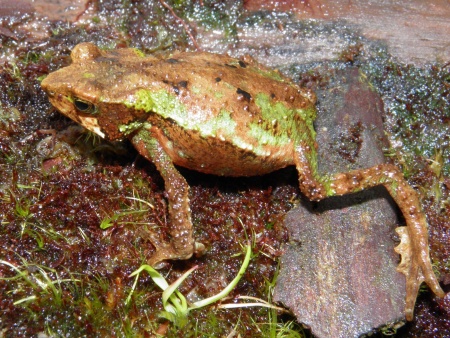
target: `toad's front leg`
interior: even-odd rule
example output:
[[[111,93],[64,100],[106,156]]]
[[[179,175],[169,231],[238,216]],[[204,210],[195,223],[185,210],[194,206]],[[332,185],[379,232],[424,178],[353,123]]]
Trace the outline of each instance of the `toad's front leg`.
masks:
[[[148,263],[153,266],[159,262],[170,259],[187,259],[191,257],[194,252],[198,252],[203,250],[203,245],[194,241],[189,202],[189,187],[185,179],[175,167],[171,159],[164,150],[158,139],[159,134],[157,129],[145,129],[143,128],[133,136],[132,142],[135,147],[142,156],[154,163],[165,182],[165,188],[168,198],[170,221],[171,221],[169,233],[170,237],[170,242],[162,242],[156,238],[152,238],[152,242],[156,248],[157,252],[149,259]]]
[[[406,275],[406,301],[405,314],[407,320],[412,320],[414,307],[420,285],[424,281],[438,297],[442,297],[446,294],[441,288],[433,271],[429,254],[427,223],[416,192],[406,181],[397,167],[389,164],[381,164],[368,169],[354,170],[347,173],[336,174],[328,177],[320,177],[317,173],[316,166],[311,164],[315,157],[314,148],[305,144],[300,144],[296,149],[294,157],[296,166],[299,173],[300,187],[303,193],[313,200],[319,200],[329,196],[349,194],[379,185],[385,186],[401,210],[406,222],[406,231],[399,231],[402,236],[402,242],[397,249],[403,256],[398,270]]]

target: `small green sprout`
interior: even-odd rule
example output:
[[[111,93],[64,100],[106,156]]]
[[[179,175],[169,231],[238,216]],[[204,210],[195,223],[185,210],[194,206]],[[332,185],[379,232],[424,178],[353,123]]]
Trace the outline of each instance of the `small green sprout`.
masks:
[[[256,306],[261,307],[265,307],[271,309],[277,310],[283,312],[289,312],[285,309],[280,307],[278,307],[266,301],[259,298],[248,296],[239,296],[235,298],[241,300],[251,300],[255,302],[247,303],[241,303],[223,304],[217,307],[221,309],[237,308],[252,307]]]
[[[64,295],[62,287],[62,283],[69,282],[73,283],[82,281],[81,280],[72,278],[73,279],[60,279],[59,275],[55,269],[39,265],[31,264],[25,261],[25,259],[21,257],[23,264],[23,269],[20,268],[5,260],[0,260],[0,263],[9,267],[18,274],[13,277],[1,277],[0,280],[8,281],[23,280],[36,291],[42,295],[49,294],[53,296],[52,298],[55,304],[59,306],[63,304],[63,297]],[[37,295],[33,295],[17,300],[12,304],[17,305],[28,302],[33,301],[37,299]],[[52,279],[51,274],[56,275],[56,279]],[[35,270],[35,272],[30,272],[31,270]],[[29,268],[33,266],[33,269]]]
[[[136,286],[139,275],[143,270],[147,271],[153,280],[163,291],[162,299],[163,301],[163,306],[165,310],[160,313],[160,316],[169,320],[174,323],[177,327],[182,328],[187,324],[187,317],[190,311],[196,309],[207,306],[220,300],[227,296],[235,287],[245,272],[249,264],[251,256],[251,245],[248,243],[245,257],[242,265],[237,275],[222,291],[215,295],[205,299],[189,304],[184,296],[177,289],[180,284],[198,267],[195,266],[186,272],[171,285],[168,284],[164,277],[159,274],[155,269],[148,265],[143,265],[129,276],[136,276],[130,295],[127,298],[126,303],[129,303],[132,293]]]
[[[119,219],[128,215],[140,214],[148,212],[148,209],[144,209],[142,204],[146,204],[147,205],[152,209],[154,209],[154,206],[150,203],[141,199],[134,197],[126,197],[126,198],[135,202],[139,202],[137,203],[138,205],[137,210],[133,210],[125,211],[115,214],[110,217],[106,217],[102,220],[100,224],[100,228],[104,230],[114,225],[114,223],[118,221]],[[128,222],[131,223],[136,224],[136,222]]]
[[[119,220],[119,219],[128,215],[139,214],[145,213],[147,211],[145,210],[137,210],[133,211],[128,211],[115,214],[110,217],[106,217],[102,220],[100,224],[100,228],[104,230],[114,225],[115,222]]]

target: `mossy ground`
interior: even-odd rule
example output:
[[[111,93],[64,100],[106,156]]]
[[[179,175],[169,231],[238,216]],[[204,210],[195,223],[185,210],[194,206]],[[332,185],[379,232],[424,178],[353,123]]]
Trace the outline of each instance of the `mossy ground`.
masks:
[[[149,277],[142,275],[129,305],[125,303],[134,279],[127,277],[153,253],[148,234],[156,228],[164,236],[168,222],[162,181],[152,165],[138,156],[129,144],[109,144],[95,139],[53,110],[39,85],[42,76],[69,63],[69,50],[78,42],[91,41],[105,47],[133,46],[148,52],[193,48],[186,32],[176,19],[156,1],[147,7],[141,2],[97,2],[97,15],[83,24],[68,24],[61,22],[40,22],[51,34],[44,40],[18,34],[18,40],[3,38],[3,56],[9,55],[0,72],[0,281],[1,336],[35,336],[41,332],[54,336],[151,336],[160,330],[170,337],[181,336],[175,328],[156,318],[162,308],[161,294]],[[212,177],[183,171],[192,188],[191,203],[196,238],[207,246],[206,256],[172,264],[164,272],[170,282],[194,265],[200,266],[183,285],[181,291],[194,299],[216,293],[234,277],[242,261],[242,245],[247,237],[253,239],[253,259],[245,275],[233,295],[244,294],[266,299],[277,268],[276,260],[287,237],[282,225],[284,214],[294,206],[299,196],[295,170],[287,169],[261,178],[233,179]],[[449,67],[438,65],[422,69],[397,64],[383,53],[369,57],[355,47],[341,59],[317,72],[306,72],[299,81],[326,87],[326,73],[335,66],[357,65],[365,72],[386,102],[386,130],[395,144],[390,153],[403,168],[411,183],[421,188],[429,221],[433,256],[437,271],[448,280],[450,275],[448,226],[450,181],[448,124],[449,120]],[[256,308],[223,311],[209,308],[195,312],[182,337],[226,336],[234,331],[242,337],[276,337],[279,322],[294,328],[285,335],[301,336],[302,329],[283,316],[276,318],[271,310]],[[240,2],[204,1],[167,1],[178,12],[188,8],[183,17],[208,29],[223,29],[231,42],[236,39],[236,22],[242,13]],[[448,330],[448,305],[433,302],[425,297],[418,305],[416,320],[402,335],[409,336],[434,328]],[[12,31],[31,18],[24,17],[10,23]],[[103,231],[99,226],[102,222],[112,225]]]

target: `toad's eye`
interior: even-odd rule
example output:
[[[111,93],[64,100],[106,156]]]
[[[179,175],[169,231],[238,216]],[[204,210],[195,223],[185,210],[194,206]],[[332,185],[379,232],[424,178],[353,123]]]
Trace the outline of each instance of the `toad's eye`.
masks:
[[[74,99],[74,104],[77,110],[84,113],[92,114],[96,114],[97,112],[97,107],[93,104],[89,102],[78,99]]]

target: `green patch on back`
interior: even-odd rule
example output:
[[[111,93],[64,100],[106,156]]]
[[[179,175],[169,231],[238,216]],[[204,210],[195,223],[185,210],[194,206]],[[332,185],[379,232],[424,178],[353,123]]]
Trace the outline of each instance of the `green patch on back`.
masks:
[[[277,146],[285,145],[296,140],[302,139],[310,142],[314,140],[315,136],[315,132],[313,127],[313,123],[315,116],[315,111],[314,107],[306,109],[290,109],[282,102],[275,102],[266,94],[260,93],[256,95],[255,102],[260,109],[262,117],[262,121],[254,124],[251,128],[253,136],[260,140],[261,144],[267,144]]]
[[[252,69],[257,73],[261,75],[266,78],[281,82],[286,82],[286,81],[281,75],[278,71],[274,70],[270,70],[262,69],[255,67]]]
[[[214,93],[215,98],[220,99],[222,99],[224,97],[224,93],[222,92],[217,91],[213,91],[213,95]]]
[[[142,128],[143,124],[143,122],[134,122],[127,124],[119,125],[119,131],[125,135],[128,135],[134,131],[139,129]]]
[[[223,108],[218,115],[213,119],[208,120],[201,124],[200,133],[205,137],[212,136],[214,137],[222,135],[222,136],[227,137],[234,134],[237,124],[232,118],[230,113]]]
[[[135,48],[131,48],[134,52],[136,55],[136,56],[144,58],[145,57],[147,56],[140,50]]]
[[[171,118],[178,122],[179,124],[184,126],[187,121],[187,111],[185,105],[180,102],[177,97],[164,90],[152,91],[141,89],[134,94],[134,100],[125,101],[125,105],[129,108],[133,108],[136,110],[142,110],[148,113],[155,113],[165,118]]]
[[[138,110],[142,110],[148,113],[154,113],[164,118],[169,118],[175,121],[178,125],[187,130],[198,130],[203,137],[214,137],[219,136],[227,137],[234,134],[236,123],[232,118],[230,112],[223,109],[213,118],[199,120],[191,117],[185,105],[174,95],[164,90],[152,91],[141,89],[134,96],[134,100],[125,102],[126,107]]]

